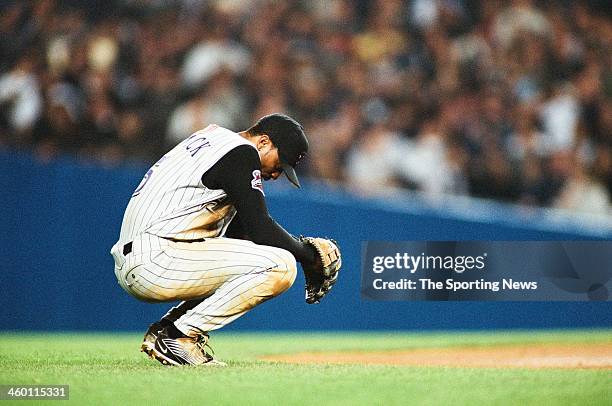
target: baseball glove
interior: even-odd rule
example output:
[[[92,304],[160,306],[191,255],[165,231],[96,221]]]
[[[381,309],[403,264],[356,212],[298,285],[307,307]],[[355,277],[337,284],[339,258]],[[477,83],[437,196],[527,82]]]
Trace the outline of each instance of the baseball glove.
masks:
[[[309,237],[300,237],[300,241],[313,247],[317,253],[318,258],[317,265],[310,267],[305,267],[304,272],[306,281],[305,292],[305,299],[307,304],[317,304],[327,294],[336,282],[338,277],[338,273],[341,267],[341,254],[336,242],[329,239]]]

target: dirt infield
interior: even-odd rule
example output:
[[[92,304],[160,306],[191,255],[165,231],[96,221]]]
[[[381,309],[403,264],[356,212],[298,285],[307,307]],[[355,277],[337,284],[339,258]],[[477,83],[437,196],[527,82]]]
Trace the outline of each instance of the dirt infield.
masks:
[[[340,352],[313,352],[268,356],[261,358],[266,360],[293,363],[332,363],[363,364],[403,365],[412,366],[440,366],[461,367],[494,368],[595,368],[612,369],[612,343],[594,343],[592,344],[551,344],[513,345],[473,347],[457,347],[367,352],[354,351]]]

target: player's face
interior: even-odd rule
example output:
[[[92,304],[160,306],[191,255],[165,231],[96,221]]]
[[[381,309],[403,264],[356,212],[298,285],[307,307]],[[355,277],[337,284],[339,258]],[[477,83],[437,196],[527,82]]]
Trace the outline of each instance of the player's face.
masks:
[[[263,143],[259,148],[259,152],[261,164],[261,175],[264,180],[275,180],[281,175],[283,171],[280,160],[278,148],[268,141]]]

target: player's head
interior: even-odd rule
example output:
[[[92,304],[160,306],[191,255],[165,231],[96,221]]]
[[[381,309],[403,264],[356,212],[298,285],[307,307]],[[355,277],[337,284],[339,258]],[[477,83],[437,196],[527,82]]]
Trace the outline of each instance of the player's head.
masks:
[[[300,187],[300,184],[294,169],[297,163],[304,157],[308,150],[308,142],[302,126],[296,121],[285,115],[276,113],[259,118],[258,122],[246,131],[253,136],[264,135],[268,137],[260,137],[257,145],[260,152],[260,156],[262,167],[262,177],[267,180],[271,178],[276,179],[283,171],[287,177],[295,186]],[[271,145],[267,145],[270,141]]]

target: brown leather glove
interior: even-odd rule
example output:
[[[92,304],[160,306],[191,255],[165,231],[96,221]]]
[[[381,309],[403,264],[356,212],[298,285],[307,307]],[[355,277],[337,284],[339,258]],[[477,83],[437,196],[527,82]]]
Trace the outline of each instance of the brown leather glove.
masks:
[[[319,303],[322,298],[327,294],[336,282],[338,277],[338,273],[341,267],[341,254],[336,242],[330,239],[310,237],[300,237],[300,241],[313,247],[317,254],[318,259],[317,264],[303,267],[306,281],[305,294],[306,303],[311,304]]]

